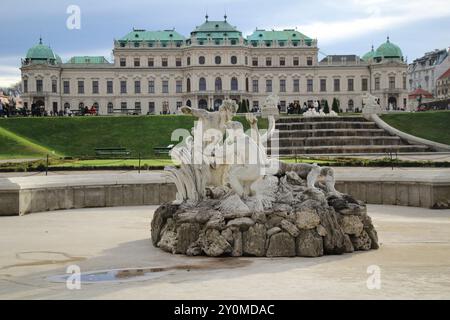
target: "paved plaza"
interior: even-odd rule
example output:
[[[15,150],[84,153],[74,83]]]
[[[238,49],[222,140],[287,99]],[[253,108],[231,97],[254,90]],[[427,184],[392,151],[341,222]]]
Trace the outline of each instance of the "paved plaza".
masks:
[[[127,207],[73,210],[41,213],[18,217],[0,217],[0,299],[228,299],[428,299],[450,299],[450,210],[436,211],[418,208],[368,205],[368,210],[379,233],[381,248],[376,251],[312,259],[302,258],[265,259],[249,258],[192,258],[167,254],[153,247],[150,241],[150,221],[155,207]],[[68,290],[65,283],[51,282],[48,278],[65,274],[67,265],[79,265],[82,272],[127,268],[157,268],[154,277],[145,281],[118,282],[82,284],[80,290]],[[367,288],[368,267],[376,265],[380,268],[381,288],[372,290]]]

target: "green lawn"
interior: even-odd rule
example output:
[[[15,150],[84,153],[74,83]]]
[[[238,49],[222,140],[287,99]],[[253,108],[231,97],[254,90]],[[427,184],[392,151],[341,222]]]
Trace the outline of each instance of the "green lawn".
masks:
[[[383,115],[382,119],[390,125],[400,130],[415,136],[434,141],[450,145],[450,111],[438,111],[434,112],[425,112]]]
[[[26,139],[15,134],[1,127],[0,128],[0,159],[23,158],[43,158],[46,154],[51,153],[51,151],[40,146],[32,143]]]
[[[29,156],[31,152],[25,146],[31,146],[40,152],[36,154],[44,154],[48,153],[62,156],[79,157],[90,157],[95,156],[95,147],[123,147],[132,152],[131,156],[137,159],[139,152],[143,158],[154,158],[153,147],[164,147],[178,142],[171,140],[172,133],[177,129],[185,129],[188,134],[194,125],[195,118],[190,116],[172,115],[165,116],[117,117],[67,117],[18,118],[0,119],[0,129],[6,129],[14,141],[7,140],[0,136],[0,157],[6,158],[10,157],[21,158]],[[260,119],[260,128],[267,128],[267,120]],[[237,117],[236,120],[243,122],[245,127],[249,128],[244,117]],[[24,145],[23,149],[19,145]]]

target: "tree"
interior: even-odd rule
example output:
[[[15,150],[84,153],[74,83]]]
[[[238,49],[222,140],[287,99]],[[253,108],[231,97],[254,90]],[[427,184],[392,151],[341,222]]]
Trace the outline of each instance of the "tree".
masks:
[[[245,99],[241,101],[238,104],[238,112],[236,113],[246,113],[250,112],[248,110],[248,106],[246,101]]]
[[[330,112],[329,105],[327,100],[325,100],[324,103],[323,112],[327,114],[331,113]]]
[[[333,101],[332,106],[332,110],[337,113],[340,113],[340,103],[338,99],[336,98],[334,98]]]

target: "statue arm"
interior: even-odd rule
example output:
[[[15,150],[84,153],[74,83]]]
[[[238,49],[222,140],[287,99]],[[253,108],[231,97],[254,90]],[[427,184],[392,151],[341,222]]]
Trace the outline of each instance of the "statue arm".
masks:
[[[273,116],[269,116],[268,119],[269,123],[269,127],[267,131],[261,138],[261,142],[262,144],[266,144],[269,139],[270,139],[275,131],[276,125],[276,121],[274,117]]]
[[[199,118],[203,118],[207,117],[208,113],[206,110],[193,108],[187,107],[182,107],[181,110],[183,114],[190,114],[194,116]]]

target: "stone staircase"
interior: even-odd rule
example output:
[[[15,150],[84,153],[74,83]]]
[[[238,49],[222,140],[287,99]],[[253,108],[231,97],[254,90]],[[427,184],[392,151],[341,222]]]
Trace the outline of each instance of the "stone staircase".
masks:
[[[269,143],[268,148],[270,152],[273,144],[273,139],[277,139],[279,144],[279,152],[280,156],[298,155],[309,155],[380,154],[403,153],[412,153],[433,152],[429,147],[422,145],[412,145],[398,137],[390,134],[384,130],[379,128],[374,122],[371,122],[362,117],[353,116],[351,117],[323,117],[313,118],[291,117],[280,118],[277,122],[276,127],[279,131],[279,138],[274,137]]]

